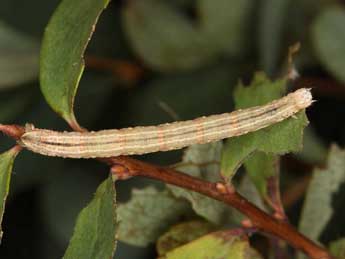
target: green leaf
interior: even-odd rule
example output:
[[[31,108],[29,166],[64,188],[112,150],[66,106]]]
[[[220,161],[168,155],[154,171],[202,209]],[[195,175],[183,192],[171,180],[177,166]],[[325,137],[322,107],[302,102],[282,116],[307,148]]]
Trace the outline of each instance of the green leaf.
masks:
[[[220,141],[215,143],[213,143],[202,145],[196,145],[192,146],[187,149],[181,164],[177,169],[195,177],[199,177],[213,182],[221,180],[219,172],[219,163],[222,145]],[[220,202],[198,193],[194,192],[178,187],[168,185],[168,187],[176,197],[188,200],[191,204],[194,211],[200,216],[215,224],[222,224],[229,216],[230,210],[227,206]]]
[[[339,6],[335,6],[324,10],[317,18],[314,23],[312,27],[312,38],[317,56],[325,67],[339,80],[345,83],[345,69],[344,71],[345,63],[345,31],[343,27],[345,23],[345,9]]]
[[[3,218],[5,207],[5,203],[9,192],[11,175],[13,165],[15,158],[19,151],[18,147],[14,147],[8,151],[1,154],[0,157],[0,199],[1,203],[0,208],[0,225],[1,223]],[[0,241],[1,241],[3,234],[3,232],[1,226],[0,227]]]
[[[208,222],[198,220],[200,221],[192,221],[186,222],[176,225],[172,227],[158,239],[156,247],[157,247],[158,256],[162,256],[173,249],[190,242],[214,230],[214,226]]]
[[[271,126],[242,136],[231,138],[227,140],[223,150],[221,165],[221,172],[225,179],[231,180],[237,170],[245,160],[255,151],[261,151],[266,153],[281,154],[298,151],[302,146],[303,129],[309,123],[304,112],[300,112],[295,116],[298,118],[290,118]],[[253,81],[250,86],[245,88],[240,84],[235,91],[234,96],[236,105],[236,109],[245,108],[257,105],[261,105],[273,100],[281,97],[285,92],[285,80],[279,80],[272,82],[262,73],[257,73]]]
[[[239,236],[233,231],[222,231],[209,234],[187,244],[179,247],[171,251],[166,254],[165,259],[192,259],[196,258],[201,259],[208,259],[210,258],[215,259],[257,259],[262,258],[255,250],[250,247],[248,241],[244,238]]]
[[[259,29],[258,37],[260,61],[263,70],[270,75],[273,75],[276,71],[279,60],[281,47],[282,48],[283,34],[285,27],[289,4],[292,2],[288,0],[264,0],[261,4],[259,12],[259,24],[258,31]]]
[[[244,163],[246,170],[260,194],[266,199],[271,199],[267,196],[268,194],[268,180],[272,177],[278,175],[278,169],[279,159],[276,155],[268,154],[261,152],[256,152],[255,154],[250,156]]]
[[[137,246],[145,246],[156,241],[160,235],[166,231],[170,225],[177,222],[179,218],[189,210],[188,204],[183,201],[175,199],[168,191],[159,191],[152,187],[148,187],[141,190],[132,190],[132,197],[130,201],[124,204],[120,204],[118,208],[118,215],[120,223],[118,233],[119,240]]]
[[[345,259],[345,238],[342,238],[335,241],[332,241],[329,246],[330,253],[338,259]]]
[[[41,89],[49,105],[58,113],[70,124],[76,125],[73,109],[74,100],[79,82],[83,72],[84,66],[83,54],[93,32],[98,18],[103,9],[107,6],[109,0],[86,0],[82,1],[74,0],[63,0],[54,13],[46,29],[42,45],[40,61],[40,77]]]
[[[10,88],[35,79],[38,75],[39,48],[39,44],[33,39],[14,30],[4,23],[0,21],[0,84],[0,89]]]
[[[135,0],[133,1],[128,1],[123,13],[123,21],[126,33],[135,52],[149,65],[155,69],[164,71],[185,70],[198,67],[214,58],[214,49],[210,48],[207,40],[186,17],[181,14],[166,1],[158,0]]]
[[[331,147],[329,155],[326,169],[316,169],[314,170],[312,179],[308,188],[299,224],[299,230],[311,239],[316,241],[319,237],[334,213],[332,206],[332,198],[340,189],[340,188],[345,181],[345,151],[340,149],[335,145]]]
[[[250,22],[250,17],[253,5],[253,2],[249,0],[219,0],[215,1],[203,0],[198,0],[197,3],[198,14],[200,18],[200,32],[208,39],[209,47],[218,51],[219,53],[224,52],[234,57],[238,57],[239,56],[248,49],[247,39],[248,31],[248,26]]]
[[[63,163],[63,167],[53,169],[60,171],[58,175],[54,175],[54,172],[50,171],[51,178],[48,182],[44,182],[44,186],[40,187],[40,208],[41,214],[45,219],[45,223],[51,234],[62,245],[66,245],[72,236],[77,217],[80,212],[90,201],[93,197],[96,190],[100,183],[99,175],[87,172],[79,166],[74,167],[70,164]]]
[[[110,175],[97,189],[95,196],[88,206],[83,209],[79,214],[73,236],[63,258],[67,259],[84,258],[82,259],[107,258],[113,258],[116,246],[116,233],[117,229],[116,212],[116,194],[113,180]]]

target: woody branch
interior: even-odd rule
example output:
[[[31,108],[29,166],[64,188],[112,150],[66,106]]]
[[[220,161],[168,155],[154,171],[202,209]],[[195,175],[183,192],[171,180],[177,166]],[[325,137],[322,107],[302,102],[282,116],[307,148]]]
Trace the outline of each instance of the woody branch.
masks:
[[[316,259],[327,259],[332,257],[327,250],[312,241],[297,231],[295,228],[285,221],[277,219],[261,210],[247,200],[237,192],[234,188],[223,183],[213,183],[194,177],[185,174],[170,168],[157,166],[124,156],[103,159],[98,159],[112,166],[110,171],[120,179],[124,179],[135,176],[142,176],[157,180],[203,194],[214,199],[225,203],[236,209],[249,218],[253,226],[263,233],[270,234],[287,242],[296,249],[302,251],[311,258]],[[15,125],[0,125],[0,131],[13,138],[17,141],[24,132],[23,127]]]

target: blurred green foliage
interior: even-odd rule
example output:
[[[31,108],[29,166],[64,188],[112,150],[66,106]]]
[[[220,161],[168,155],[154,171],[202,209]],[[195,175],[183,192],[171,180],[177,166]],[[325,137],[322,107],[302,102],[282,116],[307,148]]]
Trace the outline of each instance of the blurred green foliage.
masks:
[[[299,72],[313,90],[317,102],[308,112],[312,127],[304,139],[304,150],[290,158],[288,165],[282,161],[283,172],[282,181],[283,191],[287,193],[301,178],[300,173],[309,174],[304,165],[313,167],[325,161],[326,146],[331,142],[345,144],[344,101],[345,6],[338,0],[300,0],[296,1],[278,0],[251,1],[247,0],[152,0],[112,1],[96,23],[98,14],[108,1],[88,1],[88,6],[76,0],[63,0],[58,8],[59,1],[46,1],[42,0],[24,1],[2,0],[0,4],[0,123],[33,123],[38,127],[61,130],[71,130],[48,105],[69,120],[75,116],[82,127],[94,130],[139,125],[146,125],[172,121],[172,113],[184,120],[198,116],[230,111],[235,108],[233,89],[240,78],[247,84],[256,72],[262,70],[280,84],[285,73],[287,48],[299,40],[303,46],[294,61]],[[24,151],[16,159],[12,174],[10,193],[5,212],[3,225],[5,230],[0,250],[0,258],[60,258],[66,249],[79,211],[89,202],[93,209],[101,191],[92,199],[99,183],[106,178],[107,167],[94,161],[79,161],[44,157]],[[149,230],[137,224],[137,229],[150,234],[141,244],[147,244],[156,240],[175,223],[200,217],[216,224],[218,228],[238,222],[237,215],[223,205],[190,192],[155,184],[159,191],[150,187],[133,192],[133,199],[119,207],[120,211],[138,201],[138,193],[150,192],[156,194],[148,197],[153,211],[163,209],[156,204],[168,194],[171,203],[183,202],[183,209],[177,206],[163,212],[175,220],[161,222],[135,211],[127,216],[147,222]],[[314,173],[301,221],[308,222],[308,205],[320,212],[324,221],[308,233],[314,233],[313,238],[329,242],[345,235],[339,215],[345,215],[345,210],[338,207],[334,211],[335,199],[342,201],[345,197],[340,181],[333,181],[332,173],[343,176],[341,168],[331,159],[344,152],[333,148],[328,167],[322,177],[317,169]],[[178,169],[211,181],[219,180],[219,166],[211,163],[220,160],[220,142],[215,146],[192,147],[187,151]],[[267,168],[262,169],[254,163],[246,168],[251,175],[252,182],[238,174],[233,180],[234,185],[253,182],[265,199]],[[142,250],[126,246],[120,241],[115,258],[151,258],[155,256],[152,247]],[[120,202],[128,201],[132,188],[152,185],[151,181],[140,179],[117,183],[117,197]],[[143,155],[142,159],[166,165],[181,161],[181,151]],[[218,249],[234,249],[226,243],[220,248],[217,237],[209,234],[181,249],[197,249],[211,243]],[[53,42],[43,43],[40,75],[44,98],[39,87],[38,77],[39,46],[49,19],[56,11],[45,35]],[[83,231],[91,218],[84,215],[97,216],[87,210],[80,214],[73,240],[78,239],[78,230]],[[286,208],[289,216],[297,218],[301,209],[298,201],[293,208]],[[236,251],[251,250],[246,241],[238,241]],[[1,152],[7,149],[14,143],[2,137]],[[255,104],[256,96],[265,92],[261,90],[248,96],[249,104]],[[248,190],[243,192],[250,200],[257,200],[257,194]],[[76,91],[83,66],[82,56],[86,57],[84,74],[81,78],[78,93]],[[182,251],[177,247],[168,258],[174,258]],[[11,173],[3,162],[3,177]],[[323,195],[312,202],[313,192]],[[205,167],[196,165],[206,161],[212,164]],[[293,85],[300,86],[298,81],[287,86],[290,91]],[[84,54],[84,49],[92,32],[92,37]],[[235,155],[239,155],[237,148],[231,147]],[[47,71],[45,62],[54,68]],[[261,138],[264,146],[270,141]],[[136,74],[133,68],[139,69],[142,73]],[[87,57],[96,57],[96,63]],[[292,142],[297,140],[287,134]],[[123,64],[130,64],[126,71]],[[128,70],[133,77],[126,77]],[[195,165],[185,167],[189,162]],[[281,92],[278,85],[275,90]]]

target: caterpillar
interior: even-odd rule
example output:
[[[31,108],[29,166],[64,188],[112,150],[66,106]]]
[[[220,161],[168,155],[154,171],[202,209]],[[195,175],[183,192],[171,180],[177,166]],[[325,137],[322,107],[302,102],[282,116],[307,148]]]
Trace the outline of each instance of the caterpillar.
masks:
[[[228,113],[200,117],[193,120],[180,121],[153,126],[141,126],[130,128],[103,130],[95,132],[60,132],[49,130],[36,128],[29,124],[18,142],[22,146],[34,152],[50,156],[55,156],[67,158],[88,158],[107,157],[125,155],[141,154],[179,149],[190,145],[207,143],[245,134],[261,129],[281,121],[292,116],[301,110],[307,108],[313,101],[310,89],[302,88],[279,99],[273,101],[265,105],[253,107]]]

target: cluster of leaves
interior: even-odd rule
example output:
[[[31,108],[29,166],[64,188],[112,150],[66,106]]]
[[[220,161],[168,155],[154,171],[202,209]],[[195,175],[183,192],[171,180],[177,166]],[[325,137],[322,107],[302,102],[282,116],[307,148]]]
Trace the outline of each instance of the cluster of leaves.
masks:
[[[258,38],[258,66],[270,75],[276,75],[286,48],[284,39],[286,30],[293,40],[300,40],[305,44],[296,63],[303,68],[319,63],[339,81],[345,81],[344,59],[345,33],[341,26],[345,21],[345,8],[325,1],[300,1],[294,7],[286,0],[264,0],[259,6],[248,0],[186,0],[165,1],[161,0],[132,0],[112,12],[104,13],[104,19],[118,15],[117,24],[123,24],[122,30],[117,30],[117,41],[124,41],[125,49],[121,46],[115,51],[119,57],[140,60],[147,71],[154,78],[126,102],[125,115],[136,113],[133,121],[125,121],[135,124],[156,123],[167,118],[152,105],[154,97],[177,104],[173,110],[187,117],[230,109],[232,84],[241,76],[253,72],[242,60],[246,59],[250,64],[253,51],[252,14],[259,9]],[[114,258],[117,239],[135,246],[145,246],[155,242],[159,258],[262,258],[250,245],[242,229],[223,230],[224,226],[235,226],[242,218],[229,207],[202,195],[169,185],[133,190],[128,202],[116,206],[114,180],[110,176],[98,186],[93,199],[80,213],[64,258]],[[119,86],[129,86],[116,74],[116,82],[111,76],[86,74],[76,107],[74,102],[85,64],[83,56],[100,15],[109,4],[109,0],[62,0],[46,28],[41,48],[39,70],[38,65],[39,43],[30,37],[22,35],[0,22],[0,87],[4,92],[0,97],[0,122],[15,120],[34,120],[47,128],[62,127],[51,112],[38,116],[38,111],[45,110],[39,103],[30,113],[20,117],[37,98],[33,87],[19,88],[36,78],[39,72],[41,91],[49,105],[73,128],[79,127],[76,119],[89,125],[103,115],[104,102],[113,105],[114,99],[108,100],[111,91],[110,82]],[[301,112],[297,116],[268,128],[220,143],[191,147],[186,150],[182,162],[176,166],[179,171],[214,182],[223,180],[237,186],[235,175],[243,164],[247,174],[238,186],[243,195],[267,211],[284,213],[279,190],[279,156],[286,153],[300,151],[302,144],[303,130],[307,123],[305,113]],[[345,180],[344,151],[334,146],[330,152],[326,169],[314,171],[300,220],[299,230],[315,241],[319,241],[333,215],[332,200]],[[79,203],[70,205],[72,211],[78,209],[100,179],[89,177],[86,173],[74,175],[78,178],[73,186],[73,176],[67,174],[62,182],[46,179],[61,177],[61,172],[75,171],[73,163],[54,160],[36,161],[28,155],[20,160],[18,170],[37,176],[21,185],[45,182],[43,202],[51,228],[60,229],[56,221],[69,210],[55,203],[56,199],[62,199],[54,190],[57,185],[63,186],[60,195],[64,195],[67,182],[73,197],[82,183],[88,187],[77,196]],[[234,108],[238,109],[261,104],[280,97],[286,92],[287,79],[282,78],[272,81],[263,73],[256,73],[248,88],[239,83],[233,92]],[[14,148],[0,155],[0,181],[1,219],[9,190],[12,168],[18,149]],[[308,133],[306,145],[309,149],[299,157],[312,161],[324,159],[326,152],[312,133]],[[344,254],[344,240],[340,239],[329,244],[330,251],[341,258]],[[298,7],[304,11],[298,15],[298,25],[287,23],[287,17]],[[93,111],[75,114],[75,108],[86,109],[91,96],[95,96]],[[97,33],[88,50],[98,49],[106,43],[97,43]],[[64,240],[69,238],[68,231],[59,234]],[[67,213],[68,221],[72,222],[75,216]],[[200,111],[200,102],[209,109]],[[196,102],[180,102],[187,97]],[[304,33],[311,28],[310,39]],[[28,164],[36,165],[28,171]],[[115,124],[101,122],[106,126]],[[94,166],[91,171],[100,170]],[[120,90],[115,94],[124,95]]]

